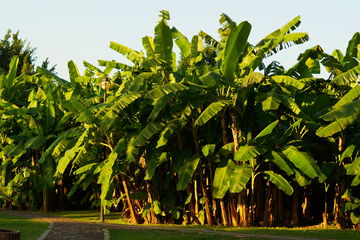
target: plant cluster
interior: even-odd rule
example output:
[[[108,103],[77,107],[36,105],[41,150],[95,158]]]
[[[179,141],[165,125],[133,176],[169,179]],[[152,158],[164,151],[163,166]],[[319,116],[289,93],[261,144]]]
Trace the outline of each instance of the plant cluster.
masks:
[[[120,210],[134,223],[170,223],[242,226],[296,226],[321,221],[326,225],[332,221],[339,227],[356,226],[360,221],[358,185],[360,181],[359,132],[360,107],[358,77],[360,73],[360,34],[356,33],[350,41],[345,56],[338,49],[332,54],[326,54],[319,45],[309,49],[300,55],[296,64],[287,71],[276,61],[265,67],[264,58],[294,44],[300,44],[309,40],[308,34],[294,32],[301,22],[299,16],[253,45],[247,41],[252,27],[248,22],[236,23],[223,13],[220,19],[220,42],[202,31],[189,41],[178,29],[168,27],[169,13],[161,10],[160,19],[155,28],[155,37],[144,36],[142,41],[146,54],[114,42],[109,47],[133,62],[132,66],[114,61],[98,60],[99,68],[84,61],[86,71],[81,76],[74,62],[68,62],[70,82],[64,80],[44,68],[38,67],[35,74],[17,76],[18,57],[12,57],[8,74],[0,76],[0,148],[1,200],[3,205],[21,208],[41,208],[46,211],[55,210],[55,201],[59,208],[74,207],[102,207],[105,211]],[[329,79],[316,78],[314,74],[320,73],[320,64],[329,72]],[[173,49],[174,43],[180,48],[182,59],[178,66]]]

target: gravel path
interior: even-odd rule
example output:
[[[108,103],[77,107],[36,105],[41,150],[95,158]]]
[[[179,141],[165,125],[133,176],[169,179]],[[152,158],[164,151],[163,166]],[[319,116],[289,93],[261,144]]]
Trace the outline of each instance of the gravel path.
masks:
[[[93,223],[53,216],[17,210],[8,210],[0,209],[1,212],[17,215],[49,222],[50,224],[49,230],[45,231],[37,240],[109,240],[107,229],[121,229],[144,230],[152,229],[163,230],[172,230],[192,232],[201,232],[211,234],[238,236],[239,238],[244,237],[253,237],[261,239],[274,239],[297,240],[313,240],[310,238],[293,237],[281,236],[271,236],[252,234],[248,234],[232,232],[222,232],[209,230],[189,229],[182,229],[167,227],[162,227],[138,225],[125,225],[115,224]]]

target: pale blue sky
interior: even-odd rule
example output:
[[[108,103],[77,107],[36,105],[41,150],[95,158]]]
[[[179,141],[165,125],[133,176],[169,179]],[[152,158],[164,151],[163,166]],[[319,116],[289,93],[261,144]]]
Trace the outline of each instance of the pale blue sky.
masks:
[[[360,31],[360,23],[359,18],[360,0],[304,0],[300,1],[286,0],[255,0],[249,1],[237,0],[183,0],[179,1],[165,0],[104,0],[98,1],[86,0],[63,0],[59,1],[49,0],[19,0],[13,1],[1,0],[0,29],[0,38],[2,40],[8,28],[15,32],[19,30],[21,39],[27,38],[32,47],[37,47],[36,54],[38,60],[38,65],[49,56],[50,66],[57,64],[56,70],[59,76],[65,79],[69,79],[67,64],[68,60],[73,60],[78,67],[81,75],[85,69],[83,65],[83,59],[98,67],[97,60],[114,60],[125,63],[130,63],[118,53],[109,48],[110,41],[117,42],[138,51],[143,50],[141,38],[147,35],[153,37],[156,24],[159,19],[159,11],[164,9],[170,11],[169,27],[175,27],[190,39],[201,30],[218,39],[219,18],[222,13],[226,14],[236,22],[248,21],[253,27],[248,42],[255,44],[268,34],[284,25],[300,14],[302,23],[297,31],[309,33],[310,41],[302,45],[293,46],[271,57],[267,61],[278,60],[286,69],[296,64],[298,55],[307,49],[319,44],[330,55],[335,49],[339,49],[345,54],[347,45],[354,33]]]

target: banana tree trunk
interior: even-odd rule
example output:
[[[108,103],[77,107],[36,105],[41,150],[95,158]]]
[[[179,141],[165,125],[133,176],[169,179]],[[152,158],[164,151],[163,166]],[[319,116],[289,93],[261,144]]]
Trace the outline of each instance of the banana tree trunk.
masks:
[[[222,136],[223,145],[226,145],[228,142],[227,135],[227,131],[225,117],[224,112],[221,112],[220,116],[221,118]],[[229,225],[227,213],[226,208],[226,207],[223,197],[221,200],[220,198],[220,203],[221,213],[222,221],[224,226],[228,226]],[[227,157],[226,155],[225,157]]]
[[[291,226],[293,227],[297,227],[299,224],[299,186],[296,182],[295,184],[295,188],[293,196],[292,214],[291,215]]]
[[[186,188],[188,196],[190,194],[192,194],[190,201],[188,204],[188,206],[190,214],[191,221],[196,224],[198,224],[200,223],[196,215],[195,210],[195,203],[194,190],[193,183],[194,182],[190,181]]]
[[[305,195],[303,206],[303,217],[307,222],[311,221],[311,213],[310,209],[311,203],[311,185],[307,185],[309,186],[306,186]]]
[[[206,189],[204,182],[205,180],[203,174],[202,162],[201,159],[199,161],[198,168],[200,180],[201,187],[204,198],[205,209],[205,213],[207,222],[207,225],[211,226],[213,223],[210,208],[208,195]],[[197,128],[193,128],[193,137],[196,149],[198,155],[201,156],[201,149],[199,144],[197,132]]]
[[[263,225],[264,227],[268,227],[269,225],[270,211],[271,211],[270,207],[271,191],[271,187],[269,179],[267,182],[267,186],[265,202],[264,215],[263,221]]]
[[[260,221],[264,216],[264,205],[263,200],[262,183],[263,185],[261,176],[259,176],[255,178],[255,191],[256,197],[255,195],[256,206],[255,213],[256,219]]]
[[[122,182],[125,192],[127,200],[128,207],[130,212],[130,218],[133,224],[139,224],[139,222],[136,216],[134,208],[132,202],[130,198],[128,189],[125,178],[122,174],[120,174]]]
[[[327,211],[328,205],[327,187],[326,185],[325,187],[325,192],[324,207],[324,211],[322,215],[323,217],[323,224],[326,228],[328,225],[328,215]]]

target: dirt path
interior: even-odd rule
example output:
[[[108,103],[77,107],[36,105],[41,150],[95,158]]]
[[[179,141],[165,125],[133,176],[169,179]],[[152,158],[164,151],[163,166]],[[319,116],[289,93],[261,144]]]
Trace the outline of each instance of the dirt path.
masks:
[[[313,240],[310,238],[288,237],[284,236],[271,236],[252,234],[248,234],[232,232],[222,232],[209,230],[189,229],[182,229],[167,227],[146,226],[111,224],[93,223],[53,216],[33,213],[24,211],[14,210],[8,210],[0,209],[0,212],[23,216],[26,217],[46,221],[50,223],[50,231],[46,231],[38,240],[109,240],[109,237],[103,229],[120,229],[143,230],[153,229],[160,230],[172,230],[194,232],[201,232],[210,234],[227,235],[242,237],[250,237],[262,239],[275,239],[298,240]]]
[[[0,211],[7,213],[45,221],[51,223],[50,232],[41,239],[46,240],[104,240],[103,226],[99,225],[100,224],[86,222],[64,218],[46,215],[27,212],[23,211],[13,210],[5,210],[1,209]]]

